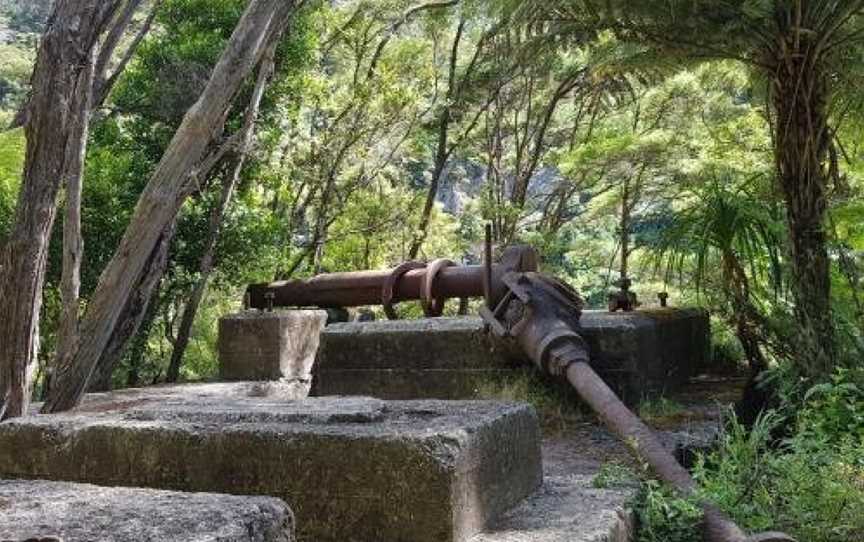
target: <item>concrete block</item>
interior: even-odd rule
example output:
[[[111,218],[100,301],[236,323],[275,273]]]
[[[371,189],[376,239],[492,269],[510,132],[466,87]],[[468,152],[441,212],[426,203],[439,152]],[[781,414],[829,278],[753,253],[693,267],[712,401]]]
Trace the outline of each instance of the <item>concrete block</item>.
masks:
[[[593,487],[593,476],[579,475],[547,478],[540,489],[528,499],[504,515],[488,530],[474,538],[471,542],[630,542],[634,540],[635,518],[627,503],[636,494],[634,489],[600,489]]]
[[[487,380],[524,364],[521,354],[510,345],[485,333],[482,322],[479,318],[435,318],[431,319],[343,323],[330,325],[323,332],[319,348],[312,394],[317,395],[361,394],[390,399],[434,398],[439,399],[474,399],[478,381]]]
[[[617,462],[622,454],[627,457],[626,447],[602,429],[582,426],[564,436],[545,438],[542,445],[544,460],[544,481],[542,487],[530,497],[498,518],[485,532],[475,537],[471,542],[630,542],[635,539],[635,518],[630,506],[638,490],[638,482],[620,480],[603,487],[595,487],[594,481],[604,463],[610,461]]]
[[[216,392],[207,392],[211,385],[199,385],[195,394],[168,393],[164,387],[152,396],[147,389],[101,395],[71,413],[25,417],[0,423],[0,478],[36,477],[110,485],[139,486],[163,489],[269,495],[284,499],[296,514],[299,538],[318,541],[465,541],[537,488],[542,479],[538,422],[532,407],[518,403],[420,401],[388,402],[367,398],[324,398],[289,401],[257,392],[251,398],[234,384],[220,384]]]
[[[319,342],[319,336],[327,321],[327,312],[319,310],[286,310],[271,312],[247,311],[220,318],[218,344],[221,379],[230,381],[243,380],[280,380],[310,383],[311,372]]]
[[[708,313],[702,309],[649,308],[626,313],[610,313],[606,311],[587,311],[581,319],[582,333],[591,350],[592,365],[613,387],[627,403],[636,404],[643,398],[667,395],[681,388],[694,374],[696,368],[704,366],[710,353],[710,327]]]
[[[503,374],[530,363],[510,345],[484,333],[482,320],[476,317],[410,320],[391,322],[353,322],[328,326],[322,333],[312,393],[316,395],[359,394],[398,399],[428,398],[457,399],[474,398],[478,382]],[[648,309],[627,313],[609,313],[605,311],[585,311],[582,317],[582,333],[591,348],[592,364],[626,401],[634,404],[644,397],[669,393],[681,386],[707,357],[710,341],[708,315],[704,311],[692,309]]]
[[[185,493],[144,489],[118,488],[48,481],[0,480],[0,541],[20,541],[53,537],[64,542],[145,542],[290,542],[294,540],[294,522],[292,512],[282,500],[269,497],[232,496],[208,493]]]

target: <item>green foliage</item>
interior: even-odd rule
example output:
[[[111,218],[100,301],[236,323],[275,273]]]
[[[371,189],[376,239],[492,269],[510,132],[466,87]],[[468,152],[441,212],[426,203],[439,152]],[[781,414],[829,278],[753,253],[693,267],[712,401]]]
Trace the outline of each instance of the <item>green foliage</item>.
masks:
[[[11,30],[23,33],[38,33],[42,31],[47,20],[51,12],[53,0],[2,0],[0,3],[0,14],[8,19],[8,25]]]
[[[9,44],[0,42],[0,110],[14,111],[19,107],[28,87],[30,74],[34,60],[34,56],[31,50],[22,47],[16,44]]]
[[[778,229],[778,222],[773,216],[773,210],[744,190],[735,188],[730,179],[718,179],[688,196],[691,204],[673,216],[656,240],[649,245],[658,266],[665,266],[666,277],[670,278],[683,275],[685,266],[692,265],[688,278],[692,279],[697,290],[703,286],[710,275],[720,268],[725,288],[731,296],[740,278],[735,275],[737,266],[747,270],[753,280],[761,280],[767,289],[778,289],[782,281],[780,255],[783,246]]]
[[[23,169],[25,141],[21,129],[13,131],[0,132],[0,241],[7,235],[13,219],[17,200],[17,195]]]
[[[715,502],[745,528],[755,531],[781,530],[807,542],[851,542],[860,540],[864,530],[864,438],[859,413],[864,405],[864,398],[848,379],[848,374],[840,373],[832,383],[812,390],[807,403],[798,416],[793,436],[779,443],[772,436],[782,418],[773,413],[764,414],[748,432],[734,418],[729,421],[728,429],[717,450],[698,461],[695,472],[705,495]]]
[[[699,505],[691,499],[685,499],[678,496],[667,487],[653,480],[649,480],[644,483],[641,491],[636,501],[636,510],[638,521],[637,542],[692,542],[701,538],[700,524],[702,519],[702,511]]]
[[[665,397],[659,397],[642,401],[638,407],[638,414],[644,420],[649,423],[657,424],[680,415],[684,410],[684,406],[675,401]]]
[[[592,487],[599,489],[608,489],[618,487],[630,487],[639,482],[639,477],[634,473],[632,469],[626,466],[608,462],[603,464],[598,472],[592,480]]]
[[[716,319],[711,319],[711,347],[710,370],[722,373],[736,373],[744,366],[744,353],[740,344],[729,326]]]
[[[859,367],[856,373],[841,367],[830,381],[812,387],[805,395],[805,407],[798,415],[798,430],[802,443],[813,445],[817,454],[820,447],[841,445],[848,440],[851,445],[859,444],[864,446],[864,378]]]

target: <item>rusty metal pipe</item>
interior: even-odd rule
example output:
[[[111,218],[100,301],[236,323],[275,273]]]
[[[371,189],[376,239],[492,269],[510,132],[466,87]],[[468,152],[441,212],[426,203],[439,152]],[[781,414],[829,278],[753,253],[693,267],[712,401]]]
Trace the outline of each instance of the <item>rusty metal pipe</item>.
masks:
[[[697,486],[691,476],[662,445],[651,430],[632,412],[628,409],[589,365],[588,346],[578,332],[583,300],[570,287],[556,279],[535,272],[537,267],[536,253],[529,247],[513,247],[504,253],[499,263],[490,265],[491,244],[488,240],[485,266],[450,267],[450,262],[439,260],[428,265],[410,262],[389,271],[369,271],[321,275],[311,279],[250,286],[247,291],[247,306],[264,310],[273,306],[296,306],[341,307],[368,305],[414,299],[424,300],[424,307],[433,303],[438,309],[446,298],[485,297],[487,304],[479,310],[490,329],[499,336],[515,340],[530,359],[542,370],[552,375],[565,377],[584,400],[613,432],[622,439],[636,456],[650,465],[658,477],[686,495],[693,495]],[[716,507],[706,503],[704,509],[704,541],[712,542],[795,542],[785,534],[771,532],[748,536]]]
[[[693,495],[698,487],[690,474],[665,448],[648,426],[626,406],[590,366],[587,344],[578,333],[582,302],[577,294],[559,280],[536,273],[511,273],[502,278],[509,291],[494,310],[481,309],[481,314],[498,335],[514,339],[535,364],[542,370],[552,375],[565,377],[585,402],[598,415],[605,425],[623,441],[637,458],[649,464],[658,478],[668,483],[684,495]],[[749,537],[730,519],[710,503],[703,503],[703,528],[705,542],[789,542],[794,540],[782,533],[763,533]]]
[[[581,397],[601,419],[605,425],[624,441],[636,457],[650,465],[657,477],[671,485],[684,495],[692,495],[697,486],[688,471],[675,460],[646,425],[622,403],[614,393],[587,363],[578,362],[570,365],[566,372],[567,379]],[[704,506],[704,541],[709,542],[745,542],[749,539],[741,529],[714,507]]]
[[[286,307],[350,307],[381,304],[383,287],[391,274],[391,270],[325,274],[306,280],[296,280],[249,286],[248,291],[250,308],[265,309],[267,304],[264,295],[267,291],[275,293],[274,305]],[[483,295],[481,266],[465,266],[440,269],[436,282],[439,291],[446,292],[448,297],[474,297]],[[427,272],[422,269],[407,271],[396,284],[393,291],[393,301],[420,300]]]
[[[652,430],[622,403],[615,394],[586,362],[577,362],[569,365],[566,372],[567,379],[580,396],[615,434],[625,442],[635,456],[651,466],[658,478],[668,483],[684,495],[694,495],[697,485],[687,470],[677,462],[657,438]],[[715,506],[707,503],[703,503],[703,537],[706,542],[791,542],[795,540],[783,533],[775,532],[766,532],[748,536],[730,519]]]
[[[381,304],[390,278],[398,268],[393,270],[352,272],[324,274],[305,280],[298,280],[252,285],[247,288],[246,308],[264,309],[273,307],[350,307]],[[488,270],[482,265],[445,267],[437,264],[430,275],[430,269],[412,269],[401,274],[392,286],[392,302],[411,300],[424,300],[431,295],[437,299],[484,297],[484,275]],[[501,277],[508,272],[537,270],[537,253],[530,247],[520,246],[507,248],[499,262],[491,265],[492,279],[491,284],[492,296],[501,295]],[[428,284],[431,277],[433,284]]]

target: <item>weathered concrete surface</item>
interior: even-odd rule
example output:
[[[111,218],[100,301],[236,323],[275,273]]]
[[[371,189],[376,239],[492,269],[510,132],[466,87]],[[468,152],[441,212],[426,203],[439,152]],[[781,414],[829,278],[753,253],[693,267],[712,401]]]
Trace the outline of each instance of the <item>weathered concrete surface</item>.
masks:
[[[613,460],[616,454],[625,453],[615,441],[597,441],[603,430],[583,429],[565,437],[546,438],[543,443],[544,479],[542,487],[530,497],[506,513],[486,531],[474,538],[471,542],[631,542],[634,532],[634,518],[628,503],[635,495],[637,488],[632,484],[621,484],[603,489],[594,487],[593,481],[605,460]]]
[[[479,531],[493,518],[531,493],[542,482],[537,416],[530,406],[515,403],[419,401],[389,402],[366,398],[326,398],[291,401],[265,396],[247,397],[249,384],[219,384],[216,392],[206,392],[212,385],[199,385],[194,396],[159,391],[151,396],[148,389],[110,394],[91,400],[72,413],[21,418],[0,423],[0,478],[43,478],[168,489],[266,495],[283,498],[296,513],[299,539],[319,541],[463,541]],[[231,386],[247,386],[238,392]]]
[[[320,334],[327,320],[327,312],[319,310],[286,310],[271,312],[247,311],[220,318],[218,344],[221,380],[281,380],[309,385],[311,381],[311,372],[318,346]]]
[[[86,484],[46,481],[0,480],[0,540],[26,540],[32,538],[56,537],[66,542],[89,542],[97,540],[105,542],[217,542],[289,542],[294,540],[294,522],[292,512],[282,500],[269,497],[232,496],[209,493],[186,493],[140,489],[102,487]]]
[[[552,477],[545,479],[542,488],[520,505],[509,511],[490,529],[474,538],[471,542],[630,542],[633,536],[634,520],[631,512],[625,504],[633,491],[618,489],[597,489],[592,486],[593,475],[572,475],[565,477]]]
[[[312,393],[316,395],[361,394],[394,399],[427,398],[474,398],[478,382],[529,362],[509,345],[484,333],[482,320],[470,317],[362,323],[335,324],[326,328],[322,334]],[[648,309],[627,313],[609,313],[605,311],[586,311],[582,317],[582,332],[591,348],[592,364],[628,403],[634,404],[644,397],[668,393],[682,385],[707,356],[710,338],[707,315],[704,311],[689,309]]]
[[[315,371],[312,393],[318,395],[362,394],[391,399],[435,398],[440,399],[474,399],[477,382],[498,375],[522,364],[522,356],[509,345],[486,334],[479,318],[436,318],[430,319],[345,323],[328,326],[322,334]]]
[[[584,314],[581,321],[584,336],[592,352],[592,365],[616,390],[627,403],[635,404],[645,397],[660,396],[675,392],[683,386],[694,373],[695,368],[704,366],[710,353],[710,326],[707,312],[700,309],[650,308],[627,313],[611,313],[604,311],[589,311]]]

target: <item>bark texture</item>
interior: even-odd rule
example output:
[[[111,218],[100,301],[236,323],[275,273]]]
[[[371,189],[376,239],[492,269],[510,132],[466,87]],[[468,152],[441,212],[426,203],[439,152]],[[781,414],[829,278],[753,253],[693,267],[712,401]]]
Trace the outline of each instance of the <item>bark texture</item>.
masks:
[[[234,98],[243,82],[248,78],[270,44],[281,35],[287,25],[296,3],[283,0],[251,0],[245,11],[199,99],[188,111],[140,198],[125,234],[114,256],[102,274],[81,326],[81,339],[74,355],[61,367],[56,383],[43,407],[44,412],[62,411],[76,406],[81,400],[127,302],[134,290],[163,232],[174,221],[190,191],[190,180],[196,178],[195,171],[205,156],[210,145],[220,137]]]
[[[775,148],[778,177],[786,202],[796,319],[799,325],[799,354],[796,363],[804,376],[816,378],[831,374],[835,363],[834,332],[832,323],[830,299],[830,265],[827,248],[827,238],[824,226],[827,206],[828,153],[831,137],[827,114],[828,77],[808,52],[814,48],[810,36],[797,34],[794,27],[783,39],[782,55],[777,62],[777,70],[772,83],[772,92],[775,114]]]
[[[98,42],[119,6],[119,0],[58,0],[40,45],[32,80],[32,94],[27,108],[25,130],[27,143],[23,178],[12,232],[0,255],[0,335],[0,419],[22,415],[29,405],[33,370],[38,354],[39,316],[49,240],[56,215],[58,193],[67,173],[81,168],[83,143],[90,110]]]
[[[119,44],[143,0],[126,0],[122,10],[118,10],[98,52],[89,89],[81,89],[89,94],[89,106],[81,126],[81,137],[77,140],[78,150],[70,148],[67,169],[64,173],[65,197],[65,211],[63,229],[63,262],[60,289],[62,304],[62,314],[58,330],[54,366],[57,367],[74,352],[78,341],[80,301],[81,274],[80,269],[83,258],[84,246],[81,221],[81,207],[85,161],[90,119],[92,112],[102,106],[118,77],[124,69],[150,28],[160,1],[156,1],[150,14],[125,52],[123,58],[113,73],[109,75],[109,66]]]
[[[215,257],[224,219],[239,181],[249,152],[253,143],[254,129],[266,87],[274,71],[275,57],[275,49],[271,47],[261,64],[254,90],[245,114],[243,127],[239,133],[240,141],[231,171],[226,176],[223,182],[220,198],[211,212],[208,236],[199,271],[200,275],[189,300],[184,309],[167,374],[167,382],[174,382],[178,380],[183,357],[190,341],[192,328],[198,309],[206,291],[210,277],[215,267]]]
[[[90,391],[110,391],[113,371],[125,354],[131,338],[136,336],[150,310],[150,306],[167,267],[170,247],[174,237],[176,224],[172,222],[160,238],[158,243],[145,267],[137,287],[127,301],[117,321],[113,332],[98,361],[90,387]]]

